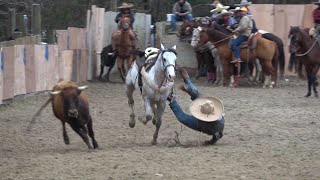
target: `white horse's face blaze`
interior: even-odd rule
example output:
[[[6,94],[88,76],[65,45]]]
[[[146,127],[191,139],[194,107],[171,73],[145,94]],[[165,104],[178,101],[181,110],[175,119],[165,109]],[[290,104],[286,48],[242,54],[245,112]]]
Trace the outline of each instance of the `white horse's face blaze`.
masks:
[[[196,28],[193,30],[191,44],[192,47],[196,47],[197,44],[199,40],[200,31],[203,29],[201,27],[197,27],[199,28]]]
[[[163,67],[165,71],[166,77],[170,82],[174,81],[175,75],[176,77],[175,73],[175,69],[176,61],[177,57],[176,57],[175,53],[171,52],[164,52],[162,57]]]

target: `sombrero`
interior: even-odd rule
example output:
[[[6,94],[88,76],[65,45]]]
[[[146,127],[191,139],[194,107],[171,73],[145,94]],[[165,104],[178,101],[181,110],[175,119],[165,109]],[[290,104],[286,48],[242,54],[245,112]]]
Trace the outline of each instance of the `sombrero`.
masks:
[[[224,112],[224,107],[222,102],[220,99],[213,97],[200,97],[202,98],[198,98],[192,102],[189,109],[191,114],[196,118],[202,121],[209,122],[211,122],[216,121],[220,119]]]
[[[233,13],[226,10],[222,10],[221,13],[220,13],[215,17],[217,18],[221,18],[223,16],[231,16]]]
[[[215,7],[217,4],[222,3],[218,0],[216,0],[212,2],[214,3],[210,4]]]
[[[129,3],[122,3],[121,6],[118,7],[118,9],[129,9],[133,7],[133,4]]]
[[[317,2],[313,2],[313,4],[320,5],[320,0]]]
[[[239,7],[245,6],[249,6],[253,3],[252,2],[248,2],[248,0],[241,0],[240,4],[235,4],[235,6],[241,6]]]
[[[221,10],[226,10],[230,8],[230,6],[224,6],[220,3],[219,2],[216,6],[216,8],[211,10],[210,12],[213,13],[217,13],[223,11]]]

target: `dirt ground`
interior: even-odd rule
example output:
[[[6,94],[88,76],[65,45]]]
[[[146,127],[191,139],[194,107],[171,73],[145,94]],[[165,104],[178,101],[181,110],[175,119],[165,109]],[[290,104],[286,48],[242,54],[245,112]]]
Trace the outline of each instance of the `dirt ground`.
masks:
[[[88,152],[87,146],[68,126],[67,130],[70,137],[71,145],[65,145],[63,141],[61,123],[53,116],[51,106],[45,109],[30,132],[25,131],[35,111],[45,102],[48,96],[44,94],[19,99],[8,105],[0,106],[0,179],[291,179],[320,179],[320,138],[319,99],[302,97],[306,94],[306,82],[294,79],[287,82],[281,81],[276,89],[263,89],[259,87],[246,87],[236,88],[216,87],[203,83],[204,79],[194,81],[202,93],[208,95],[214,95],[222,99],[225,106],[226,120],[224,137],[214,146],[204,146],[203,142],[211,137],[181,126],[182,125],[176,120],[168,105],[164,115],[157,146],[151,146],[152,135],[155,128],[151,122],[145,125],[137,121],[135,129],[128,128],[129,110],[123,84],[116,84],[96,82],[87,82],[90,88],[86,91],[90,98],[90,108],[94,123],[96,138],[101,148],[92,152]],[[191,101],[187,95],[176,89],[177,100],[186,111]],[[137,116],[143,116],[143,105],[138,90],[135,94]],[[175,144],[175,132],[179,132],[183,127],[179,137],[181,144]]]

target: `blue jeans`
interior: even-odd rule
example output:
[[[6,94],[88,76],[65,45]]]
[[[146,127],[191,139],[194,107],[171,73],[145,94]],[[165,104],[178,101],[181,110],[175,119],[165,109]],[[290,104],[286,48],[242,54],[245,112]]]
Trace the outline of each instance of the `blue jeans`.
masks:
[[[239,35],[232,43],[231,48],[233,52],[233,54],[236,58],[240,58],[240,52],[239,45],[244,42],[247,41],[248,37],[241,35]]]
[[[204,122],[199,120],[193,116],[191,115],[185,114],[181,108],[180,107],[177,101],[175,99],[171,101],[169,105],[179,122],[194,130],[199,131],[205,133],[209,135],[213,135],[214,133],[218,132],[222,134],[224,127],[224,117],[222,116],[220,120],[213,122]],[[186,84],[189,91],[193,91],[191,93],[191,99],[193,100],[199,97],[201,97],[201,95],[197,89],[192,83],[191,80],[186,80],[185,83]]]
[[[176,21],[182,21],[186,19],[186,20],[191,21],[192,21],[192,14],[188,13],[190,14],[188,14],[184,16],[180,16],[177,14],[173,14],[171,20],[171,28],[175,30],[176,28]]]

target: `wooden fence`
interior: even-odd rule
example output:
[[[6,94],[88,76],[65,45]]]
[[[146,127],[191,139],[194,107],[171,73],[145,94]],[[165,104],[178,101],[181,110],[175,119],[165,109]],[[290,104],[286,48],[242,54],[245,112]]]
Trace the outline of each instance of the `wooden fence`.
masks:
[[[58,43],[53,45],[46,44],[44,45],[36,44],[16,45],[8,47],[2,47],[0,50],[0,104],[2,104],[3,100],[7,100],[11,99],[15,96],[30,93],[51,90],[54,85],[60,78],[69,81],[82,82],[87,80],[88,62],[88,50],[86,44],[86,29],[69,27],[68,30],[57,31]]]
[[[105,12],[105,8],[98,8],[92,5],[92,9],[88,11],[87,24],[87,28],[80,28],[70,27],[66,30],[56,30],[57,44],[40,44],[39,37],[35,36],[33,41],[28,41],[27,38],[1,44],[0,57],[0,105],[5,100],[11,99],[15,96],[36,92],[50,90],[59,79],[63,79],[69,81],[82,82],[87,80],[91,80],[97,76],[99,72],[100,62],[100,53],[103,47],[111,43],[111,33],[117,29],[117,25],[114,21],[117,12]],[[137,33],[140,42],[138,46],[142,49],[146,48],[150,43],[150,34],[151,16],[146,14],[138,13],[135,16],[136,20],[134,24],[134,29]]]

